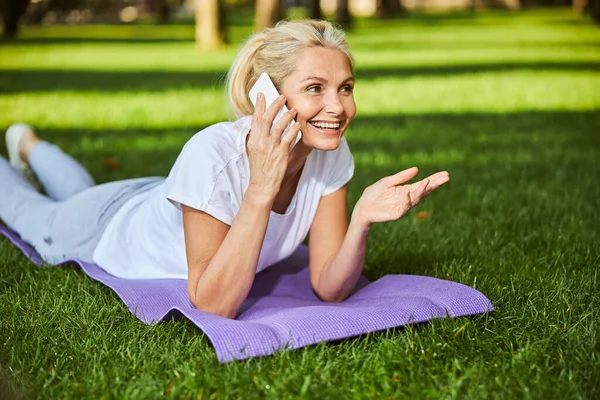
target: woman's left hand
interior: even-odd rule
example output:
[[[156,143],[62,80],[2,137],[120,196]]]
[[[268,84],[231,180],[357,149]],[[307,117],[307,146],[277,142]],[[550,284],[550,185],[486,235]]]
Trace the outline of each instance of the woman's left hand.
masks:
[[[443,184],[449,181],[449,174],[445,171],[439,172],[428,177],[422,180],[411,184],[400,185],[413,179],[418,174],[418,169],[414,167],[390,176],[385,177],[370,186],[366,188],[356,205],[353,212],[353,217],[359,218],[359,221],[368,226],[374,223],[379,222],[395,221],[399,219],[428,195]]]

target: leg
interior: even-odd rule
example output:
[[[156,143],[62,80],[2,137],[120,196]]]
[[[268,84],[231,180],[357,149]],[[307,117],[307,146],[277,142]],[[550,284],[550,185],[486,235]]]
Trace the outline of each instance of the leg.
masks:
[[[30,237],[29,230],[36,224],[42,225],[46,224],[52,207],[54,203],[51,199],[41,194],[22,176],[2,157],[0,157],[0,179],[3,187],[0,191],[0,217],[6,225],[20,234],[24,240],[29,241]]]
[[[92,254],[105,228],[119,208],[133,196],[156,185],[164,180],[163,178],[142,178],[115,182],[94,186],[78,193],[64,201],[57,202],[37,192],[4,158],[0,157],[0,180],[4,185],[0,192],[0,218],[12,229],[21,235],[21,238],[32,245],[44,260],[50,263],[56,263],[72,258],[76,258],[92,263]]]
[[[40,182],[44,188],[49,197],[57,201],[65,200],[82,191],[95,185],[93,179],[83,166],[56,146],[45,141],[41,141],[31,148],[28,155],[28,162]]]
[[[16,168],[19,173],[31,181],[35,181],[31,175],[35,175],[44,188],[51,199],[61,201],[66,199],[81,191],[94,185],[94,181],[87,171],[80,164],[57,147],[41,140],[35,133],[31,127],[21,122],[10,126],[6,133],[7,146],[9,153],[11,165]]]

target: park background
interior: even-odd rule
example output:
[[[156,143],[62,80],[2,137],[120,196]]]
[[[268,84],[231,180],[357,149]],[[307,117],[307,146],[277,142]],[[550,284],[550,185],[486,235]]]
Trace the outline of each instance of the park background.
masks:
[[[396,223],[375,226],[371,233],[364,274],[372,280],[388,274],[421,274],[464,283],[484,292],[497,308],[489,315],[435,321],[226,365],[219,364],[206,336],[185,319],[147,326],[138,321],[109,289],[90,279],[76,267],[42,268],[33,265],[4,239],[0,239],[0,398],[356,398],[531,398],[592,399],[600,397],[599,207],[600,203],[600,28],[594,24],[596,2],[534,1],[362,1],[331,3],[316,2],[319,14],[345,27],[357,61],[357,116],[346,134],[357,164],[348,199],[352,207],[364,188],[380,177],[417,164],[421,178],[440,169],[448,170],[453,180]],[[223,91],[224,76],[240,44],[252,31],[279,19],[315,16],[315,2],[197,2],[214,7],[201,12],[190,2],[90,1],[41,1],[31,1],[0,46],[0,128],[24,120],[82,162],[98,182],[152,175],[166,175],[185,141],[202,128],[231,117]],[[19,1],[1,3],[4,17]]]

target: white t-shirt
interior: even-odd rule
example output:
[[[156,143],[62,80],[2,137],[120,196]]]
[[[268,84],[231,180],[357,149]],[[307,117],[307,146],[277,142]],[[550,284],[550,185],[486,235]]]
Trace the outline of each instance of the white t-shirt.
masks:
[[[165,181],[153,188],[132,198],[120,208],[105,230],[93,254],[94,262],[109,273],[118,277],[130,279],[187,279],[187,266],[181,208],[181,204],[203,211],[230,226],[240,208],[249,180],[249,165],[245,144],[252,117],[245,117],[237,121],[218,123],[199,132],[186,143]],[[354,170],[354,162],[346,141],[343,137],[340,146],[334,151],[312,150],[306,162],[296,191],[285,214],[271,213],[257,268],[257,272],[288,257],[305,238],[311,225],[321,197],[334,192],[346,184],[352,177]]]

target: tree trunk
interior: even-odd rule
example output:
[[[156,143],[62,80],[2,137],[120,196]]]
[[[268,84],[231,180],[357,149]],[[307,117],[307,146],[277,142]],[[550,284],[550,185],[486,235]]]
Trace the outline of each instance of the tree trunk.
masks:
[[[389,3],[390,8],[392,15],[400,15],[404,14],[405,10],[402,4],[401,5],[401,0],[387,0]]]
[[[387,19],[391,17],[391,11],[389,7],[389,1],[387,0],[376,0],[376,8],[375,17],[378,19]]]
[[[308,15],[310,19],[322,19],[322,17],[320,5],[320,0],[308,0]]]
[[[156,16],[158,23],[164,24],[168,22],[170,15],[170,9],[168,0],[153,0],[153,12]]]
[[[338,0],[337,5],[336,14],[336,21],[342,28],[346,29],[350,29],[352,22],[349,10],[348,4],[348,0]]]
[[[268,27],[272,27],[279,21],[282,19],[283,12],[282,7],[282,0],[256,0],[255,14],[254,27],[254,32],[259,32]]]
[[[521,1],[519,0],[505,0],[505,4],[508,9],[513,10],[519,10],[522,8],[521,5]]]
[[[578,13],[583,14],[585,10],[588,3],[588,0],[573,0],[573,7]]]
[[[6,39],[12,39],[16,37],[19,29],[19,21],[24,14],[31,0],[4,0],[3,15],[3,25],[4,23],[3,37]]]
[[[221,9],[218,0],[196,0],[196,8],[195,12],[196,24],[195,34],[197,47],[203,50],[211,50],[221,47],[225,44],[223,33],[223,20],[221,14]]]
[[[387,19],[404,13],[404,9],[399,0],[376,0],[376,10],[375,17],[378,19]]]
[[[587,5],[587,10],[590,14],[593,20],[596,24],[600,24],[600,0],[589,0],[588,4]]]

